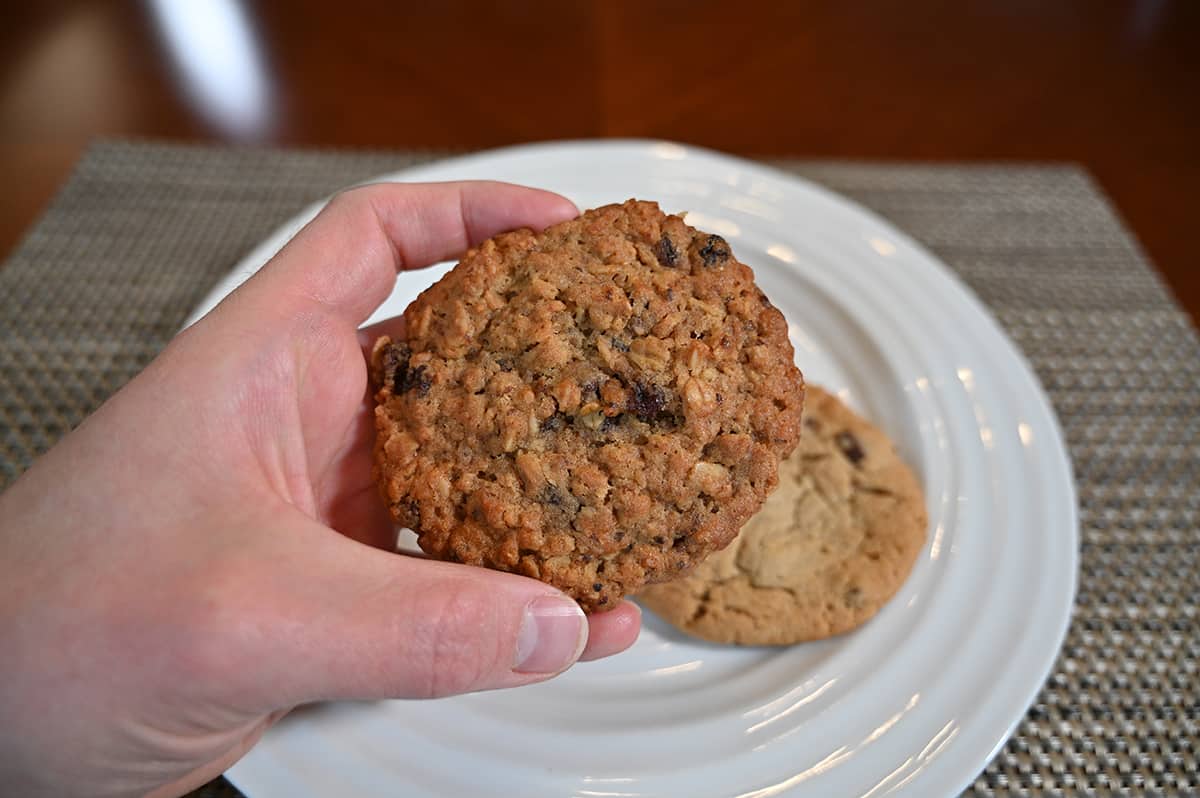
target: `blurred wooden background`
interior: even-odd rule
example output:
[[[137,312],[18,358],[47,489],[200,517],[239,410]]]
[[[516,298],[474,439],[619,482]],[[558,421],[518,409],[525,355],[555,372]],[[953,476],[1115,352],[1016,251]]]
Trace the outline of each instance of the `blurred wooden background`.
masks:
[[[613,136],[662,137],[749,155],[921,160],[1070,160],[1086,165],[1109,193],[1194,318],[1200,318],[1200,284],[1196,229],[1200,207],[1200,3],[1190,0],[888,0],[854,3],[579,0],[575,2],[321,2],[317,0],[45,0],[33,3],[8,0],[0,29],[0,171],[7,185],[0,195],[0,253],[6,254],[49,200],[91,137],[126,136],[309,147],[480,148],[542,139]]]

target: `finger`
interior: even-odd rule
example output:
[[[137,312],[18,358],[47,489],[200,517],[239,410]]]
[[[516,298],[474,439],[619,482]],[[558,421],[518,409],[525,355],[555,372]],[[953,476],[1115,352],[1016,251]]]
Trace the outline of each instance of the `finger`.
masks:
[[[385,504],[378,498],[378,490],[370,475],[371,457],[363,456],[368,465],[355,469],[359,473],[354,477],[362,486],[351,490],[331,500],[319,497],[321,517],[337,531],[349,538],[369,546],[391,552],[396,550],[399,531]]]
[[[312,522],[298,521],[296,534],[276,537],[286,548],[268,574],[260,574],[250,598],[255,622],[241,621],[253,633],[241,648],[241,656],[252,662],[248,698],[270,696],[266,705],[246,707],[260,711],[319,700],[435,697],[541,681],[563,671],[580,658],[588,639],[588,622],[576,603],[555,589],[536,580],[486,569],[400,556],[359,545]]]
[[[636,641],[641,628],[641,610],[635,603],[624,601],[615,608],[606,612],[589,616],[589,631],[588,642],[579,661],[590,661],[610,656],[624,651]]]
[[[357,327],[386,299],[392,289],[397,271],[420,268],[451,257],[500,232],[525,227],[540,229],[579,214],[571,201],[549,192],[497,182],[474,181],[451,183],[407,184],[383,183],[352,189],[336,195],[245,287],[247,291],[278,305],[282,299],[290,299],[287,310],[294,314],[316,307],[332,312],[342,321]]]
[[[394,550],[397,539],[397,529],[386,504],[379,497],[379,489],[373,476],[374,458],[370,456],[371,443],[375,435],[373,388],[366,386],[363,391],[361,402],[344,439],[343,448],[331,460],[333,465],[323,473],[314,488],[317,502],[318,518],[344,535],[365,544],[390,551]]]
[[[360,329],[358,335],[360,345],[364,353],[364,357],[369,361],[376,341],[382,336],[386,336],[393,340],[402,340],[405,328],[404,316],[398,316],[380,321]]]

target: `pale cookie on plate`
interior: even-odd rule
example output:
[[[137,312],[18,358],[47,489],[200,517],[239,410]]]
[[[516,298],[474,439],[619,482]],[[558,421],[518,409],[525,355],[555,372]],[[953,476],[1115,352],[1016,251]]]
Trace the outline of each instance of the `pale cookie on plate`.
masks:
[[[715,642],[754,645],[783,645],[824,638],[850,631],[874,616],[906,580],[925,541],[928,520],[921,487],[910,468],[901,461],[888,437],[829,393],[809,385],[801,441],[791,456],[779,468],[779,487],[727,548],[709,557],[687,575],[669,583],[650,585],[638,595],[639,602],[685,632]]]

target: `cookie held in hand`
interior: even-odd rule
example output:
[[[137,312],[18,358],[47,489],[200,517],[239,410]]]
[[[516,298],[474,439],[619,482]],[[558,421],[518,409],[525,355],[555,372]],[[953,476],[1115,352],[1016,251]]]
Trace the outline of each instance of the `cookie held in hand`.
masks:
[[[560,588],[590,611],[603,610],[644,585],[673,577],[727,544],[776,486],[779,460],[791,452],[799,436],[803,388],[782,315],[756,286],[750,268],[737,261],[725,239],[697,231],[648,202],[630,201],[593,210],[539,234],[519,229],[484,242],[406,309],[403,337],[380,339],[374,347],[371,372],[376,383],[376,477],[395,521],[416,531],[420,547],[433,557],[529,575]]]
[[[754,645],[783,645],[833,636],[852,630],[873,617],[904,583],[925,541],[928,521],[922,491],[912,471],[900,460],[887,436],[822,389],[809,385],[803,435],[795,451],[780,467],[780,486],[757,515],[749,521],[731,545],[699,565],[694,572],[672,583],[650,586],[638,596],[640,602],[683,631],[714,642]]]

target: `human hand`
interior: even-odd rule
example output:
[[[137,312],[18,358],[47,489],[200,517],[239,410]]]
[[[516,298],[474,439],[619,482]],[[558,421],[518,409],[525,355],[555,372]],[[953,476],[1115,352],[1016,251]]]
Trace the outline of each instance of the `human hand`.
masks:
[[[495,183],[374,186],[342,193],[259,273],[171,343],[157,359],[0,496],[0,782],[20,795],[177,795],[204,783],[239,759],[271,724],[296,705],[319,700],[438,696],[540,681],[576,662],[615,653],[633,643],[639,628],[639,613],[631,603],[586,619],[574,602],[541,582],[503,573],[394,554],[395,530],[371,480],[372,413],[364,353],[381,330],[356,330],[391,291],[397,270],[417,268],[454,255],[496,232],[523,226],[538,228],[576,215],[572,205],[556,195]]]

